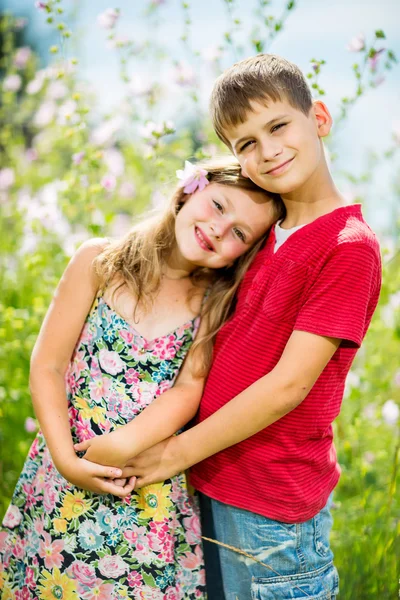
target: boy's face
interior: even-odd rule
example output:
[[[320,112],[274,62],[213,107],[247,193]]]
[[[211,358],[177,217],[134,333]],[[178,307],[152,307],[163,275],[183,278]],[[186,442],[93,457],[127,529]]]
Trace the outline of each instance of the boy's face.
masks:
[[[331,126],[331,116],[322,102],[315,102],[308,115],[293,107],[287,101],[271,102],[267,106],[257,102],[251,102],[252,109],[247,115],[246,121],[228,129],[224,132],[231,145],[233,152],[241,164],[243,174],[251,179],[262,188],[268,191],[283,195],[299,191],[311,179],[323,162],[323,149],[320,138],[328,134]]]

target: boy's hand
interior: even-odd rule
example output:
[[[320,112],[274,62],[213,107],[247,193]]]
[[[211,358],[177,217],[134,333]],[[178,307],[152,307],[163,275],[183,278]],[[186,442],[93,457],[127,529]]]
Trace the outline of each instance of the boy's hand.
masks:
[[[185,470],[186,466],[183,460],[182,454],[179,453],[179,436],[172,436],[143,452],[135,457],[128,460],[122,473],[122,477],[130,478],[136,477],[135,489],[141,488],[150,484],[164,481]]]
[[[61,474],[70,482],[79,488],[101,494],[112,494],[121,498],[124,498],[130,494],[134,488],[135,484],[135,478],[130,478],[122,487],[114,483],[113,479],[121,477],[121,469],[113,467],[96,464],[85,459],[76,457],[76,459],[69,462],[63,466]]]
[[[129,458],[129,450],[127,442],[122,432],[117,430],[109,434],[100,435],[74,445],[74,451],[85,451],[85,459],[95,463],[123,468]]]

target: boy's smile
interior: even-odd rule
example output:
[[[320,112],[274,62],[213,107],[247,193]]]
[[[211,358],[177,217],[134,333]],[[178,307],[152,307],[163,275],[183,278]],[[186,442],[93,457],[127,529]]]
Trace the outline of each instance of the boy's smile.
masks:
[[[242,172],[265,190],[284,195],[301,192],[304,186],[308,187],[311,182],[318,180],[318,173],[326,167],[321,138],[329,133],[331,122],[331,117],[322,102],[315,102],[308,115],[290,105],[288,101],[270,102],[266,105],[256,102],[251,103],[252,108],[244,122],[228,129],[226,135],[230,142],[233,151],[242,166]]]

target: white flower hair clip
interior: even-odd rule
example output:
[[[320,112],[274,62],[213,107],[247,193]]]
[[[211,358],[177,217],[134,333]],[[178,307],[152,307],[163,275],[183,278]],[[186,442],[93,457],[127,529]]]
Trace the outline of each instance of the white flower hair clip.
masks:
[[[200,168],[192,164],[188,161],[185,161],[185,167],[182,171],[181,169],[176,171],[176,176],[181,180],[178,187],[182,187],[185,194],[190,194],[196,191],[196,190],[201,191],[210,183],[207,178],[208,172],[207,170]]]

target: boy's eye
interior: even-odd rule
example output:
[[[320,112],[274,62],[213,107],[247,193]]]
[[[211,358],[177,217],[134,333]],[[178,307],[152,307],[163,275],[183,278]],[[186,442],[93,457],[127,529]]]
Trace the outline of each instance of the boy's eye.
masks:
[[[286,123],[280,123],[282,124],[278,124],[273,127],[272,127],[271,131],[272,133],[280,129],[286,125],[288,124]]]
[[[245,243],[246,242],[246,238],[243,232],[239,229],[235,227],[233,230],[235,234],[241,241]]]
[[[223,207],[218,201],[214,200],[213,201],[214,205],[217,209],[219,211],[222,213],[223,211]]]
[[[242,152],[251,145],[254,144],[254,140],[250,140],[246,142],[240,149],[241,153]]]

